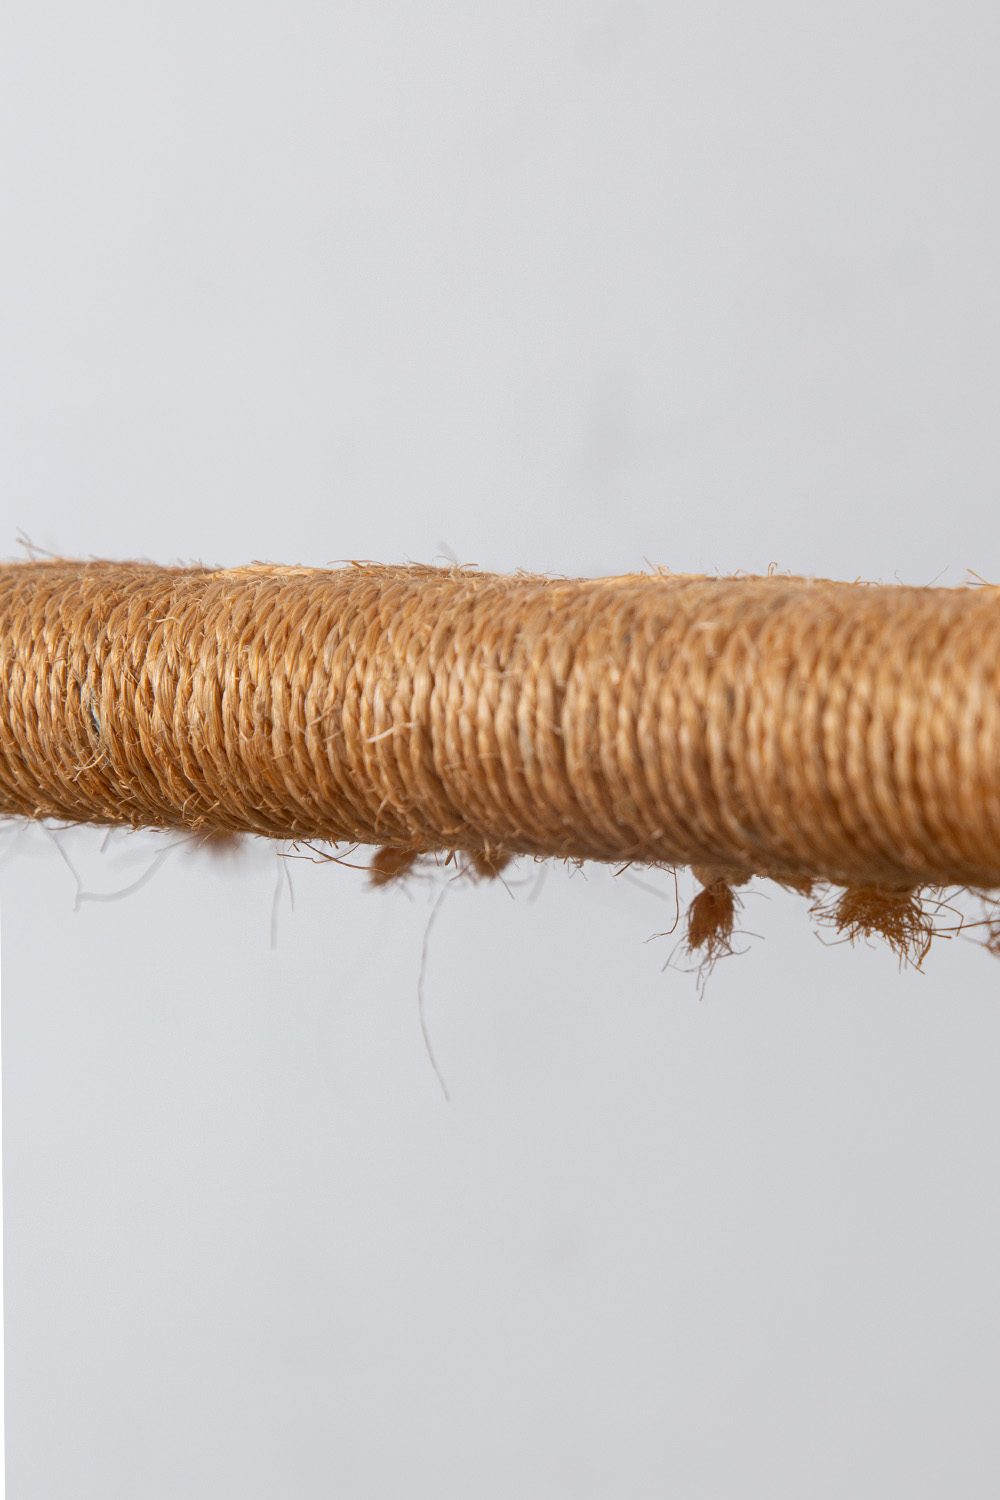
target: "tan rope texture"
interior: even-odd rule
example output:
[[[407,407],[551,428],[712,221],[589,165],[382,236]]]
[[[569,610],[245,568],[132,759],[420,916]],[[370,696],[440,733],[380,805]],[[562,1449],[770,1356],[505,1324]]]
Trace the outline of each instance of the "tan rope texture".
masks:
[[[52,560],[0,566],[0,813],[14,816],[381,845],[395,851],[387,879],[422,851],[465,851],[487,871],[514,854],[694,867],[713,898],[757,872],[806,888],[815,880],[873,893],[912,925],[916,888],[1000,886],[1000,590],[868,586],[788,577],[629,576],[592,580],[487,575],[463,570],[352,565],[329,571],[259,565],[228,570]]]

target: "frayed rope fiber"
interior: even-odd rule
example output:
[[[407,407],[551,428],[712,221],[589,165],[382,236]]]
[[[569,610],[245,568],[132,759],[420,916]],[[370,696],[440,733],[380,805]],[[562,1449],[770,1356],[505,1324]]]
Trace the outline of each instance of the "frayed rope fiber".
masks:
[[[516,854],[707,868],[711,904],[731,928],[733,905],[720,889],[762,873],[806,891],[815,880],[882,893],[899,924],[898,901],[923,886],[1000,887],[1000,589],[873,586],[789,577],[626,576],[588,580],[489,575],[455,568],[349,566],[328,570],[259,565],[223,570],[48,559],[0,566],[0,813],[36,818],[376,844],[413,853],[462,850],[490,869]]]

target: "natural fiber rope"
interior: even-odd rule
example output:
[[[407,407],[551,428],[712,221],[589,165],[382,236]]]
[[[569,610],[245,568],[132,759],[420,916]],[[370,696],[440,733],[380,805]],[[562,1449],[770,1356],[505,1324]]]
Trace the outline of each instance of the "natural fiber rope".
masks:
[[[516,853],[706,866],[712,871],[899,886],[1000,886],[1000,590],[864,586],[784,577],[633,576],[574,581],[440,569],[352,566],[326,571],[256,565],[224,571],[54,560],[0,567],[0,813],[40,818],[369,843],[414,850],[460,850],[493,859]]]

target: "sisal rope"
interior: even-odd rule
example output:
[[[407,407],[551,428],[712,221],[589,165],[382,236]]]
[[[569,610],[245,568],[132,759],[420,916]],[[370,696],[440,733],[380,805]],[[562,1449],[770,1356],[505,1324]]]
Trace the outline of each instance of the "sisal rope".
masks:
[[[921,886],[1000,887],[1000,589],[883,587],[786,577],[629,576],[590,580],[488,575],[456,569],[354,565],[330,571],[260,565],[226,570],[53,560],[0,566],[0,815],[378,845],[397,851],[396,869],[418,852],[463,851],[488,870],[515,854],[693,867],[709,893],[762,873],[803,888],[820,880],[903,903]]]

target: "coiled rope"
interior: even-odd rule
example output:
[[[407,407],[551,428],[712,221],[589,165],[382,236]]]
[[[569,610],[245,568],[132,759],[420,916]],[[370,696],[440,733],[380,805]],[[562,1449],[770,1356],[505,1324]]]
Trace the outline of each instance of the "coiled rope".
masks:
[[[689,944],[710,957],[724,948],[732,930],[736,886],[759,874],[809,892],[819,882],[841,891],[829,912],[848,935],[882,931],[904,956],[920,960],[931,930],[920,892],[956,887],[987,891],[1000,886],[1000,589],[873,586],[801,578],[632,575],[591,580],[489,575],[455,568],[350,565],[331,570],[259,565],[222,570],[52,559],[0,566],[0,813],[8,816],[382,846],[374,878],[390,878],[420,855],[454,850],[488,873],[514,854],[693,867],[704,887],[690,913]]]

